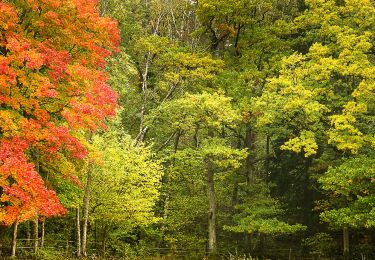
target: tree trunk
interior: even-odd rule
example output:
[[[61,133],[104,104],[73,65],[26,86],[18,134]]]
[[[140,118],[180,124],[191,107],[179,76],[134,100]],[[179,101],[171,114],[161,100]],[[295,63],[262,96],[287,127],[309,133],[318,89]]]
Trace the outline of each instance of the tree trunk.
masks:
[[[13,236],[12,240],[11,253],[11,257],[15,257],[16,253],[17,238],[18,224],[17,222],[14,223]]]
[[[38,235],[39,229],[39,224],[38,217],[39,219],[38,212],[37,214],[34,221],[33,226],[33,235],[32,233],[33,239],[33,248],[35,254],[38,250],[39,244],[39,239]],[[40,175],[40,163],[39,156],[39,152],[37,149],[36,154],[36,170]]]
[[[45,234],[45,224],[46,218],[44,218],[42,222],[41,233],[41,245],[39,246],[43,247],[44,246]],[[38,160],[37,169],[39,173],[40,166],[39,159]],[[48,178],[49,176],[47,172],[46,177],[46,181],[48,181]]]
[[[94,222],[94,235],[95,249],[98,250],[98,245],[97,247],[98,243],[98,227],[96,219]]]
[[[234,209],[235,205],[237,205],[238,201],[239,184],[239,180],[237,175],[235,175],[234,178],[233,190],[232,195],[232,199],[231,204]],[[240,149],[241,149],[241,139],[242,138],[238,137],[237,144],[237,148]],[[235,209],[234,212],[232,213],[235,213]]]
[[[39,244],[38,237],[38,232],[39,226],[38,217],[36,217],[35,221],[34,219],[33,228],[33,249],[35,253],[37,252]]]
[[[255,160],[254,155],[252,155],[256,148],[255,145],[256,136],[255,133],[250,125],[248,125],[246,129],[246,131],[244,143],[245,147],[248,149],[249,153],[246,158],[246,169],[245,167],[246,179],[247,185],[250,186],[255,183],[254,182],[255,177],[254,174],[255,173],[254,162]]]
[[[33,244],[31,237],[31,231],[33,228],[33,223],[30,221],[29,221],[26,228],[26,245],[28,246],[32,246]]]
[[[88,225],[89,209],[90,197],[91,189],[90,191],[91,181],[91,177],[92,179],[91,172],[92,163],[90,160],[88,167],[87,178],[85,190],[83,206],[83,218],[84,224],[83,222],[82,242],[82,254],[87,257],[87,233]]]
[[[6,226],[4,225],[0,225],[0,255],[2,255],[3,251],[4,243],[6,228]]]
[[[82,243],[82,254],[85,256],[87,256],[87,237],[88,221],[89,209],[90,195],[91,175],[90,170],[88,173],[85,191],[84,201],[83,210],[83,218],[84,222],[83,224]]]
[[[163,215],[164,223],[161,228],[163,235],[163,240],[165,239],[165,235],[167,231],[167,220],[169,216],[169,210],[170,190],[166,189],[164,202],[163,211]],[[173,151],[175,155],[178,149],[180,138],[182,134],[181,130],[177,129],[176,131],[173,148],[174,147]],[[169,183],[169,175],[168,171],[163,175],[162,180],[162,186],[168,187]],[[175,158],[173,158],[171,163],[172,167],[175,163]]]
[[[269,172],[270,156],[270,137],[271,136],[267,135],[266,140],[266,155],[264,163],[265,173],[267,177],[269,176]]]
[[[344,259],[349,259],[349,231],[347,227],[344,227],[343,230],[343,253]]]
[[[43,247],[44,247],[45,233],[45,218],[42,222],[41,231],[41,242],[40,246]]]
[[[106,244],[107,235],[108,231],[108,225],[104,225],[103,235],[102,246],[102,251],[103,257],[105,256]]]
[[[208,200],[209,204],[208,219],[208,250],[210,255],[214,255],[215,254],[217,249],[216,240],[216,202],[215,198],[214,181],[214,173],[213,169],[212,162],[208,162],[207,181],[208,179]]]
[[[239,185],[237,176],[235,176],[233,187],[232,195],[231,206],[234,208],[238,203],[238,199]]]
[[[76,249],[77,251],[76,256],[79,257],[81,256],[81,239],[80,222],[80,210],[79,206],[77,206],[76,211],[76,243]]]
[[[216,234],[216,202],[214,184],[214,167],[211,158],[207,158],[207,193],[209,206],[208,209],[208,252],[210,256],[215,255],[217,251]],[[211,128],[208,132],[208,136],[210,137],[214,137],[214,133],[212,129]]]

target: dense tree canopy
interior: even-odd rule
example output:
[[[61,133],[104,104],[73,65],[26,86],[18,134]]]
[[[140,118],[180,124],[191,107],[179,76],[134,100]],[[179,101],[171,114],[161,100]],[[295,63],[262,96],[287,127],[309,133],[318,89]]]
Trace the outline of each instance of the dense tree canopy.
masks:
[[[0,44],[1,82],[0,138],[1,150],[1,221],[7,225],[27,220],[34,216],[51,216],[65,213],[65,209],[60,204],[54,191],[45,187],[41,174],[59,174],[59,169],[49,170],[49,164],[57,161],[63,164],[64,160],[82,159],[87,153],[79,138],[79,130],[87,129],[91,131],[103,126],[103,120],[115,113],[116,95],[106,83],[106,76],[104,70],[105,58],[118,49],[119,37],[115,20],[100,17],[94,1],[4,1],[0,2],[1,40]]]
[[[185,257],[189,259],[218,258],[245,259],[253,257],[276,259],[301,259],[305,257],[360,259],[375,258],[373,251],[375,160],[375,58],[374,53],[375,3],[371,0],[87,0],[2,0],[0,7],[0,248],[5,248],[13,232],[12,251],[14,256],[17,242],[28,248],[31,243],[16,239],[17,235],[31,239],[37,257],[58,257],[59,240],[67,241],[65,255],[87,256],[100,254],[105,258]],[[26,250],[19,253],[29,256]]]

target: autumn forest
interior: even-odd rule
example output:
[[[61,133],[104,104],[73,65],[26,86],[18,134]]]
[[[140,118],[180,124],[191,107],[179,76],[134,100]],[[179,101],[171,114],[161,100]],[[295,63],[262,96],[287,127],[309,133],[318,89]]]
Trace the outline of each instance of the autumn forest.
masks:
[[[375,257],[375,0],[0,0],[0,258],[31,259],[270,259],[352,259],[369,260]]]

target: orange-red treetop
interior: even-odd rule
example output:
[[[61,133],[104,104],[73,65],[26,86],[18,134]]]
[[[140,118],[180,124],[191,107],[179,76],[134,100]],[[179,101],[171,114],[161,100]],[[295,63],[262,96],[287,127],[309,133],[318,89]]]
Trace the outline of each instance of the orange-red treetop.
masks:
[[[0,221],[6,224],[26,220],[37,215],[49,216],[65,213],[54,192],[46,188],[40,175],[36,171],[35,164],[40,155],[57,157],[59,153],[72,158],[83,158],[87,151],[74,135],[75,131],[82,129],[93,131],[99,127],[104,127],[104,119],[115,114],[117,96],[106,83],[107,78],[104,70],[106,57],[117,51],[120,39],[116,21],[106,17],[100,17],[97,0],[23,0],[23,1],[0,2],[0,185],[2,189],[0,195]]]

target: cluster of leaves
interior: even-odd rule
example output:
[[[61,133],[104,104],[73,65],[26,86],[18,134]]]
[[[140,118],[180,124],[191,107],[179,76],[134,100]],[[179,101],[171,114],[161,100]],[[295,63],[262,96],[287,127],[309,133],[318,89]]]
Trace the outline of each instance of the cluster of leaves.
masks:
[[[332,202],[337,208],[322,213],[322,219],[337,227],[349,226],[356,227],[371,227],[371,212],[373,208],[370,203],[372,193],[369,189],[371,174],[374,145],[374,111],[373,107],[374,95],[374,66],[372,53],[374,36],[374,5],[369,1],[344,1],[341,5],[334,1],[307,1],[308,9],[294,21],[297,29],[307,31],[305,40],[313,42],[305,54],[295,53],[283,60],[280,75],[270,79],[262,93],[261,97],[254,99],[256,110],[262,112],[258,124],[284,142],[280,149],[301,153],[306,157],[318,158],[323,154],[328,155],[333,147],[346,155],[342,160],[330,165],[342,164],[336,168],[330,168],[319,182],[323,184],[323,189],[333,192]],[[357,177],[360,181],[357,186],[351,184]],[[336,158],[341,157],[338,152]]]
[[[354,227],[352,228],[364,227],[368,228],[373,227],[375,223],[374,218],[374,212],[375,208],[373,207],[374,195],[374,167],[375,159],[371,156],[360,156],[354,158],[344,159],[343,163],[334,168],[330,168],[324,176],[319,180],[322,184],[323,189],[332,193],[332,204],[335,208],[327,210],[321,214],[322,219],[328,222],[335,227]]]
[[[128,254],[131,247],[140,254],[144,246],[167,247],[173,254],[181,250],[215,250],[215,245],[224,250],[240,250],[247,253],[261,249],[265,237],[275,240],[285,233],[286,241],[278,241],[279,245],[290,242],[289,246],[298,244],[299,231],[307,230],[309,238],[302,241],[312,254],[324,256],[336,245],[319,219],[336,228],[346,227],[367,229],[374,226],[373,188],[375,135],[374,46],[375,8],[372,0],[281,0],[202,0],[198,1],[178,0],[100,0],[100,12],[118,19],[123,42],[117,50],[119,37],[114,20],[99,17],[95,1],[19,0],[0,3],[0,53],[0,145],[1,199],[0,220],[7,224],[28,219],[36,215],[47,216],[65,213],[51,187],[56,189],[64,207],[78,207],[81,194],[73,184],[78,182],[84,163],[76,163],[90,151],[92,176],[90,222],[102,232],[103,252],[109,239],[112,253]],[[114,115],[116,96],[106,85],[107,79],[104,69],[109,72],[108,82],[119,94],[120,111],[118,121],[108,132],[93,136],[91,144],[84,142],[85,130],[95,131],[109,116]],[[316,207],[321,213],[312,212],[315,199],[323,202]],[[119,54],[109,59],[110,54],[118,50]]]
[[[132,227],[140,225],[148,225],[157,221],[153,213],[153,208],[158,197],[161,177],[163,172],[160,161],[153,159],[153,155],[149,148],[141,146],[135,146],[133,140],[128,136],[115,129],[101,135],[94,136],[92,145],[100,154],[97,160],[94,164],[93,172],[92,197],[92,212],[91,217],[95,219],[103,220],[109,223],[126,223],[127,228],[131,229]]]
[[[61,205],[51,187],[47,188],[41,176],[51,174],[51,178],[61,170],[53,167],[59,164],[65,176],[74,175],[74,171],[62,165],[83,158],[88,154],[80,139],[82,135],[80,131],[84,129],[92,131],[99,127],[103,127],[105,118],[114,115],[116,106],[116,95],[106,83],[107,78],[104,70],[105,58],[118,50],[119,38],[116,22],[109,18],[104,18],[99,15],[96,1],[23,0],[21,1],[1,1],[0,6],[0,72],[0,131],[1,157],[0,162],[1,172],[1,196],[0,221],[4,224],[9,225],[15,222],[21,222],[37,216],[50,216],[66,213]]]

